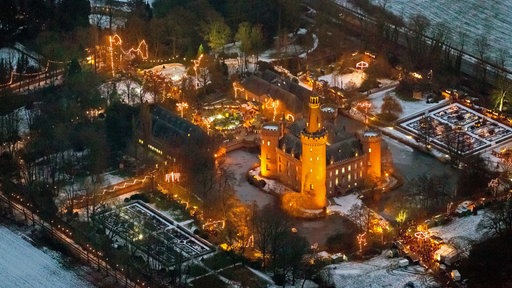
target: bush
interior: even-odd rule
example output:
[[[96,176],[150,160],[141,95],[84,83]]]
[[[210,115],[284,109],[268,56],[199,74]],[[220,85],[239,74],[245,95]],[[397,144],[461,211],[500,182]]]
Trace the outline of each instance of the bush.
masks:
[[[339,233],[329,236],[326,241],[327,250],[332,253],[337,252],[347,251],[351,251],[355,249],[356,247],[356,241],[354,236],[351,231],[344,231]]]
[[[129,197],[129,200],[132,201],[139,200],[145,203],[151,203],[150,199],[149,198],[146,194],[138,193],[140,194],[135,194]]]
[[[381,121],[386,122],[392,122],[398,119],[398,116],[392,113],[380,113],[382,114],[378,114],[378,117]]]
[[[254,175],[248,175],[248,177],[247,179],[249,183],[250,184],[259,188],[262,188],[266,186],[266,181],[262,179],[256,179],[258,178]]]

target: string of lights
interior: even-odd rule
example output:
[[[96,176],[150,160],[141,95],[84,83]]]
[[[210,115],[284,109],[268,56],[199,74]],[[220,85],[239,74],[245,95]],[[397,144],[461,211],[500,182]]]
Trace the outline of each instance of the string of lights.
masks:
[[[122,46],[123,42],[122,38],[117,34],[112,35],[114,36],[109,36],[110,52],[110,56],[112,76],[115,76],[114,57],[114,46],[118,46],[120,51],[127,56],[133,56],[133,54],[140,56],[143,60],[147,60],[149,56],[148,46],[145,40],[140,41],[137,48],[131,48],[128,50],[124,50]]]
[[[47,63],[45,68],[39,72],[27,73],[21,73],[15,72],[13,69],[10,74],[10,78],[8,82],[3,84],[0,84],[0,88],[4,88],[9,86],[15,83],[14,80],[16,76],[23,77],[35,77],[47,74],[51,63],[58,64],[68,64],[69,62],[56,61],[52,60],[47,60]]]

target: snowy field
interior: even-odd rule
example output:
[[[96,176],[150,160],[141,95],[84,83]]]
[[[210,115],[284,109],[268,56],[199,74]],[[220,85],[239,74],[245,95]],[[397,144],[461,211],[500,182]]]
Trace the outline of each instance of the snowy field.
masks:
[[[403,111],[399,118],[400,119],[422,112],[422,111],[431,110],[440,106],[444,105],[449,100],[445,99],[437,103],[426,103],[426,100],[410,101],[404,101],[398,98],[396,98],[400,103],[402,107]],[[381,107],[383,103],[383,98],[387,95],[392,94],[394,87],[389,89],[384,90],[371,94],[368,98],[372,104],[371,113],[373,114],[377,114],[381,112]]]
[[[33,246],[18,235],[6,228],[0,226],[0,287],[7,287],[11,288],[20,287],[26,288],[30,287],[39,288],[50,288],[91,287],[95,287],[87,282],[71,271],[65,269],[59,262],[58,256],[54,253],[50,251],[45,252]]]
[[[410,266],[403,268],[398,268],[398,261],[402,258],[393,258],[389,259],[381,255],[365,261],[358,262],[350,261],[328,266],[323,271],[336,287],[403,287],[406,283],[411,282],[415,284],[415,287],[427,287],[433,283],[433,278],[420,266]],[[466,256],[470,249],[472,244],[484,239],[485,231],[478,228],[478,225],[481,220],[486,210],[480,210],[478,215],[473,215],[461,218],[454,218],[452,222],[444,226],[435,227],[429,230],[432,235],[436,235],[442,238],[445,242],[450,243],[462,250]],[[359,199],[347,196],[348,198],[339,200],[347,207],[357,203]]]
[[[330,86],[333,86],[341,88],[351,90],[349,89],[354,89],[360,87],[362,83],[366,78],[366,74],[360,70],[358,70],[351,73],[341,75],[333,73],[324,75],[319,77],[318,79],[328,82]]]
[[[486,230],[482,229],[478,229],[478,225],[486,212],[486,210],[479,210],[477,215],[472,215],[460,218],[454,218],[449,224],[442,226],[434,227],[428,230],[432,234],[441,237],[445,242],[454,244],[458,248],[465,251],[469,251],[471,244],[479,241],[484,240]]]
[[[379,287],[402,287],[409,282],[414,283],[415,287],[426,287],[433,281],[430,276],[426,273],[424,268],[420,266],[411,266],[404,268],[398,268],[398,262],[400,258],[395,258],[389,259],[381,255],[362,262],[345,262],[338,264],[327,266],[323,271],[328,275],[326,276],[337,288],[346,287],[356,288]]]
[[[164,77],[173,81],[181,81],[186,75],[186,68],[183,64],[179,63],[164,63],[153,67],[149,69],[143,70],[143,74],[145,72],[150,72],[156,74],[158,74]]]
[[[9,64],[15,69],[18,62],[18,60],[23,54],[17,50],[10,48],[5,47],[7,48],[0,48],[0,59],[1,59],[8,64]],[[39,63],[32,58],[28,56],[28,65],[34,67],[39,67]]]

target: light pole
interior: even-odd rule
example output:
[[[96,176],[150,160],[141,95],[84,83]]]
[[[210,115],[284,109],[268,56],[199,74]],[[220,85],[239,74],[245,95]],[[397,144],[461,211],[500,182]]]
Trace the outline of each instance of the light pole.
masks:
[[[198,58],[198,59],[193,60],[194,64],[195,78],[195,87],[197,90],[198,86],[198,75],[197,68],[199,67],[201,59],[202,59],[203,55],[202,53]]]
[[[368,121],[368,111],[371,107],[372,106],[371,102],[367,101],[364,101],[359,103],[356,105],[364,109],[365,113],[365,124],[367,127]]]
[[[184,109],[187,109],[188,107],[188,103],[187,103],[183,101],[181,102],[180,102],[176,104],[178,108],[178,109],[181,113],[181,118],[185,117],[184,116]]]

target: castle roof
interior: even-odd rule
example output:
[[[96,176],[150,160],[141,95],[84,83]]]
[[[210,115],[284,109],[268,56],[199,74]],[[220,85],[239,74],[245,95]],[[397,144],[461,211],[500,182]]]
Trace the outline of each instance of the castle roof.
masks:
[[[158,138],[172,140],[170,139],[182,138],[186,137],[192,140],[196,139],[197,140],[206,136],[203,130],[197,126],[166,109],[160,106],[154,106],[151,111],[152,123],[152,135]]]
[[[295,158],[300,159],[300,156],[302,152],[302,145],[300,140],[301,139],[296,136],[290,133],[286,133],[280,140],[279,143],[279,147],[280,149],[284,149],[287,154],[292,154]]]
[[[357,138],[353,137],[352,138],[348,138],[338,142],[332,144],[327,146],[326,156],[327,161],[339,162],[362,154],[362,144]]]
[[[362,155],[362,145],[359,139],[353,134],[346,132],[343,126],[336,122],[335,123],[325,122],[323,126],[327,129],[328,135],[328,143],[331,143],[326,148],[326,157],[327,161],[339,162],[356,156],[357,155]],[[300,134],[304,129],[307,122],[303,119],[299,119],[291,123],[287,128],[288,132],[283,135],[279,142],[279,148],[282,149],[284,148],[286,153],[291,154],[296,158],[299,159],[302,152],[302,146],[300,138]]]

